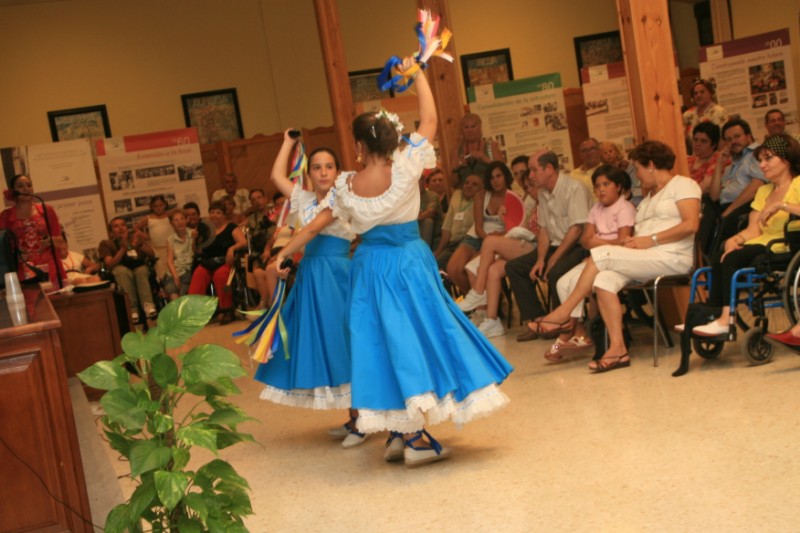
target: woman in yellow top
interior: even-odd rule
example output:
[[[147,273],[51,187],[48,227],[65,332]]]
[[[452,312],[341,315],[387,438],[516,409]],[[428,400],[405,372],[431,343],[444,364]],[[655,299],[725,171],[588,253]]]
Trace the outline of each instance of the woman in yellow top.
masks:
[[[778,134],[766,138],[763,144],[753,152],[760,163],[760,168],[769,182],[758,189],[752,204],[747,227],[726,241],[723,248],[713,256],[711,262],[713,283],[709,293],[708,306],[722,306],[722,312],[719,318],[705,325],[694,327],[693,334],[704,336],[715,336],[727,333],[730,320],[730,307],[724,304],[729,301],[732,276],[736,270],[750,266],[755,258],[767,252],[766,246],[771,240],[783,237],[784,225],[790,213],[800,214],[800,178],[796,177],[800,175],[800,144],[787,134]],[[772,248],[773,253],[787,251],[783,244]]]

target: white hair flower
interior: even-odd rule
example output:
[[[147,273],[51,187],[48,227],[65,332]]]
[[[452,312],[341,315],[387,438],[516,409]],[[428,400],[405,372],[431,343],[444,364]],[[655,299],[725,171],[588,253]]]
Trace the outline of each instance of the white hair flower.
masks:
[[[385,109],[381,108],[379,112],[374,116],[379,119],[384,118],[388,119],[397,132],[398,136],[402,136],[404,126],[400,120],[398,115],[390,112]]]

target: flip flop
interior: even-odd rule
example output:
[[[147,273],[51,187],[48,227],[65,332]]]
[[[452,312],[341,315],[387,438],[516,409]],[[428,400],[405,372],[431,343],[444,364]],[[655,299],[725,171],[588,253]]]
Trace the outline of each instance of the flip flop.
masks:
[[[596,361],[592,361],[590,364],[589,369],[592,373],[601,373],[610,371],[619,368],[630,367],[630,361],[629,354],[626,353],[618,356],[611,356],[606,358],[602,358]],[[602,365],[601,361],[613,361],[606,365]],[[622,361],[622,359],[628,357],[628,361]],[[594,367],[590,366],[593,362],[596,366]]]
[[[563,334],[572,333],[572,328],[567,326],[571,325],[569,320],[563,323],[557,323],[543,320],[540,318],[528,323],[528,329],[536,336],[533,338],[553,339]],[[549,324],[558,326],[557,328],[550,330],[546,330],[542,329],[542,324]]]

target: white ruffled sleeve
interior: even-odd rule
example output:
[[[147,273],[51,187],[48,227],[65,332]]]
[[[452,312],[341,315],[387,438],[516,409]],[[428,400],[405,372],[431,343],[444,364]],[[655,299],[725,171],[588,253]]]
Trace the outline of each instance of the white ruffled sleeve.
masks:
[[[290,201],[290,209],[288,215],[296,215],[300,211],[301,205],[303,198],[303,193],[306,192],[301,186],[300,181],[297,181],[294,185],[289,201]]]
[[[335,181],[335,196],[332,200],[332,213],[334,217],[346,222],[350,221],[352,210],[352,195],[349,188],[348,179],[356,173],[352,171],[347,171],[339,174]]]

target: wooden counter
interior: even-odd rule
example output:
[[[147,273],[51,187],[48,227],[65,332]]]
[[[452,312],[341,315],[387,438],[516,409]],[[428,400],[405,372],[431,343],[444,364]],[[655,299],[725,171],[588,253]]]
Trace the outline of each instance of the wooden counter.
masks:
[[[0,299],[0,438],[0,532],[23,531],[59,531],[92,532],[89,506],[58,330],[61,324],[50,302],[38,288],[24,288],[28,324],[13,327],[5,299]]]

